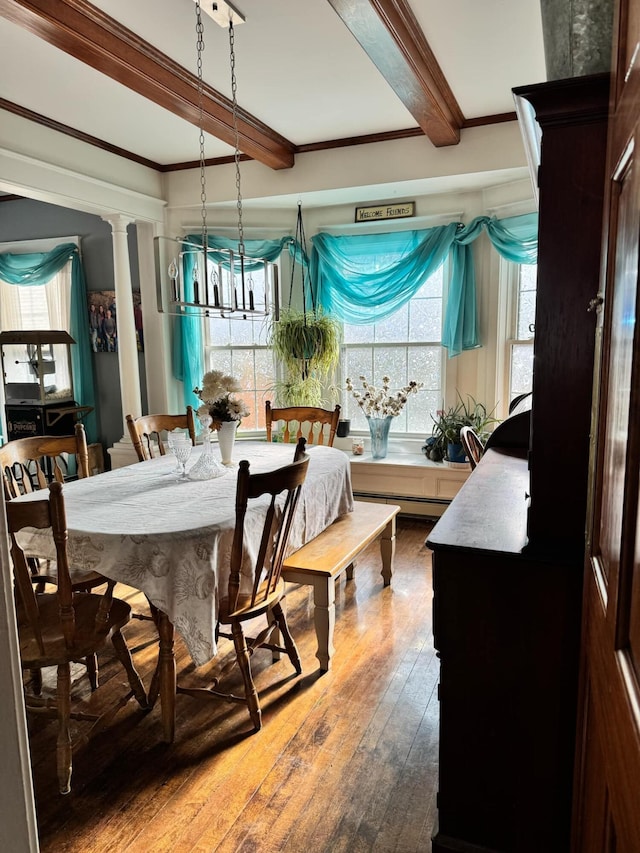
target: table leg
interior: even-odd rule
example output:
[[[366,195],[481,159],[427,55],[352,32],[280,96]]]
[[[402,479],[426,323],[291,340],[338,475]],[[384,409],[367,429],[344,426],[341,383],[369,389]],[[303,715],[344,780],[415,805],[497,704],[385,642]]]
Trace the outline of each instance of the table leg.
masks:
[[[330,577],[318,577],[313,579],[314,609],[314,622],[318,646],[316,654],[322,671],[328,671],[331,665],[331,657],[335,650],[333,643],[333,638],[335,622],[335,580]]]
[[[176,670],[174,648],[174,630],[173,625],[166,613],[160,611],[158,617],[159,649],[159,685],[163,730],[165,742],[170,743],[174,741],[175,727]]]
[[[396,517],[394,516],[387,525],[381,535],[380,545],[382,564],[381,572],[384,582],[384,586],[388,586],[391,582],[396,543]]]

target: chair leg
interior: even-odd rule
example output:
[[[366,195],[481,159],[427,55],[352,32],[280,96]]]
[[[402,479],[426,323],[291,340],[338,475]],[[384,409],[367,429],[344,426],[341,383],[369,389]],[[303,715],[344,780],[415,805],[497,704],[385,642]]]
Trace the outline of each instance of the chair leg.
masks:
[[[112,636],[112,642],[117,655],[119,659],[125,668],[130,686],[136,699],[141,707],[146,710],[149,706],[147,694],[139,675],[135,668],[131,654],[127,645],[120,631],[116,631]]]
[[[32,687],[33,692],[35,696],[40,696],[42,691],[42,673],[41,669],[34,669],[30,670],[30,674]]]
[[[269,608],[266,614],[267,620],[272,629],[269,640],[274,646],[282,646],[282,640],[279,626],[272,612],[272,608]],[[281,651],[273,649],[272,652],[272,662],[275,663],[281,659]]]
[[[273,616],[277,623],[281,633],[287,653],[295,670],[298,675],[302,673],[302,666],[298,651],[292,636],[289,630],[284,612],[280,602],[277,602],[272,609]]]
[[[70,790],[70,785],[72,769],[72,746],[70,734],[70,698],[71,684],[70,665],[67,663],[58,665],[57,676],[57,700],[58,728],[57,747],[56,751],[59,788],[61,794],[68,794]]]
[[[258,696],[252,677],[250,663],[250,658],[245,637],[240,623],[235,621],[232,624],[232,633],[238,664],[243,677],[245,689],[245,698],[248,706],[251,719],[257,732],[262,726],[261,713]]]
[[[98,685],[98,672],[97,655],[93,654],[87,656],[85,660],[86,669],[92,692],[96,690]]]

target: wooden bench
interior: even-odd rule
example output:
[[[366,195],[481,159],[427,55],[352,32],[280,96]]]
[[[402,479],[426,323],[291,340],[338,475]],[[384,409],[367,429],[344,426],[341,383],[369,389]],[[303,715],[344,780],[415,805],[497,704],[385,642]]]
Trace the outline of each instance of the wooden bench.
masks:
[[[379,536],[382,562],[381,573],[386,587],[391,581],[395,548],[396,518],[400,506],[360,501],[355,501],[353,512],[340,517],[320,534],[286,559],[283,564],[282,576],[286,581],[313,586],[314,619],[318,648],[316,653],[322,671],[329,671],[334,650],[333,639],[335,620],[335,580],[347,569],[347,579],[352,579],[354,560],[363,549]]]

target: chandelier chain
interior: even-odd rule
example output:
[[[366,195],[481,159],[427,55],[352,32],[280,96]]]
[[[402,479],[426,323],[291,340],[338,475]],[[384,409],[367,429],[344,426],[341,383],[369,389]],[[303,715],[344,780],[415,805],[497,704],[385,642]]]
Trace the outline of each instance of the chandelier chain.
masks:
[[[206,247],[208,243],[207,234],[206,189],[205,160],[204,108],[202,55],[204,51],[204,28],[202,22],[200,0],[196,0],[196,33],[197,39],[196,43],[197,57],[197,82],[199,117],[199,143],[200,165],[200,185],[202,246]]]
[[[238,244],[240,256],[245,254],[243,225],[242,218],[242,201],[240,167],[240,155],[238,121],[237,112],[237,85],[235,69],[235,42],[233,22],[230,18],[229,26],[230,63],[231,79],[232,105],[233,128],[235,140],[235,153],[234,157],[235,163],[238,219]]]

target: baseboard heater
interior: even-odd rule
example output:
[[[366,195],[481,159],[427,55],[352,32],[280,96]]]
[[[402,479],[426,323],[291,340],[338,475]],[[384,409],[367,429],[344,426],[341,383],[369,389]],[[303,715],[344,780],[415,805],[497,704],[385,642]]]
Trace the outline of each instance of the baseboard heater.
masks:
[[[409,515],[439,517],[450,504],[452,500],[433,497],[416,497],[402,496],[393,494],[375,493],[370,493],[359,491],[354,491],[353,494],[356,499],[368,499],[401,505],[400,515]]]

